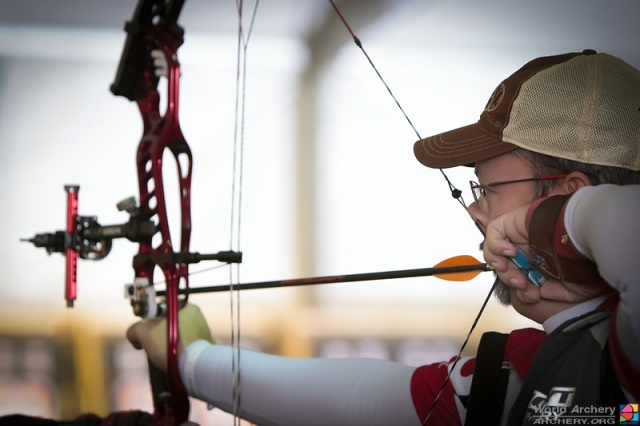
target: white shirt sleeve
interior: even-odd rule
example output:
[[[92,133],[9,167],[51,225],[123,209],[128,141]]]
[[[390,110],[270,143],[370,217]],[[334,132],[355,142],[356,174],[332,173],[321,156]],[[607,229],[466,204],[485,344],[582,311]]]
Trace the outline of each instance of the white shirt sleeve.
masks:
[[[413,404],[410,389],[411,378],[415,368],[387,361],[368,359],[291,359],[240,349],[241,400],[240,417],[261,425],[332,426],[366,425],[370,426],[407,425],[418,426],[420,423]],[[229,413],[233,409],[233,388],[232,355],[237,349],[198,341],[189,346],[180,359],[181,376],[189,394]]]
[[[566,208],[564,220],[568,234],[577,249],[597,264],[599,272],[606,282],[620,294],[620,300],[617,315],[617,334],[623,350],[634,367],[640,369],[640,293],[640,185],[630,185],[620,186],[604,184],[595,186],[581,188],[570,199]]]

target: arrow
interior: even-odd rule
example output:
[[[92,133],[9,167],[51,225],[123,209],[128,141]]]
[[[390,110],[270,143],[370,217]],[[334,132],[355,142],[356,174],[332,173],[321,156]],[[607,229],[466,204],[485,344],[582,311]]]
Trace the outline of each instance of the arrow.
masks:
[[[301,286],[379,280],[428,276],[433,276],[448,281],[468,281],[474,278],[482,272],[494,270],[491,266],[467,255],[462,255],[446,259],[433,267],[403,270],[326,276],[284,280],[265,281],[232,285],[221,285],[192,288],[179,288],[179,294],[192,294],[220,292],[234,290],[245,290]],[[157,296],[166,296],[166,291],[158,291]]]

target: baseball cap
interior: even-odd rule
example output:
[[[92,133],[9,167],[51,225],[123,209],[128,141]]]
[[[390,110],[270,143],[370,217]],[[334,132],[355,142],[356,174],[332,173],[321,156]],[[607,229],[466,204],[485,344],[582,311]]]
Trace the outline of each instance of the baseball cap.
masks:
[[[520,148],[552,156],[586,163],[640,170],[640,71],[617,57],[592,50],[538,58],[529,62],[498,85],[487,102],[478,122],[417,141],[414,145],[415,156],[424,165],[434,168],[446,168],[463,165],[469,165]]]

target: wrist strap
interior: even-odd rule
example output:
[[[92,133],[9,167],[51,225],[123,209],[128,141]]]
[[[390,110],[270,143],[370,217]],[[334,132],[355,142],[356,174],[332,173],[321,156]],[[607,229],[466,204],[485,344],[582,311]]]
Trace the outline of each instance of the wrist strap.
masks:
[[[534,265],[548,276],[563,281],[582,284],[598,282],[602,280],[598,272],[596,264],[576,251],[576,258],[571,258],[558,254],[557,246],[571,244],[564,229],[564,208],[571,194],[551,196],[545,199],[537,206],[531,215],[528,229],[530,247]]]

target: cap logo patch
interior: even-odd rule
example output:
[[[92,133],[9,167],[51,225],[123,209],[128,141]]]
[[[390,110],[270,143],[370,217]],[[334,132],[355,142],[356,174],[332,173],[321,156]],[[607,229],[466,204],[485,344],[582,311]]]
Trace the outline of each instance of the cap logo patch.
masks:
[[[485,108],[485,112],[490,112],[496,109],[501,103],[504,98],[505,92],[505,86],[501,83],[494,91],[487,103]]]

